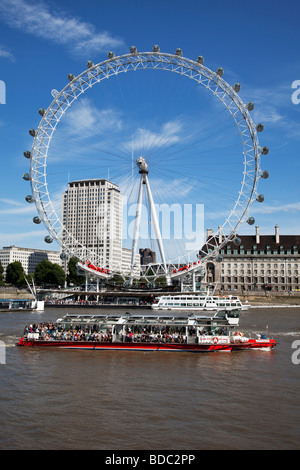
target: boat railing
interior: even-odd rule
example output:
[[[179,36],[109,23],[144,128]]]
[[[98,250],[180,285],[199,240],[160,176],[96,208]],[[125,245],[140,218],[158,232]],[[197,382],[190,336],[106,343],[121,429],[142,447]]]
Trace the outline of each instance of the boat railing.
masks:
[[[47,332],[28,332],[24,334],[24,339],[28,341],[53,341],[57,342],[72,341],[80,342],[84,341],[95,342],[123,342],[121,343],[129,342],[138,343],[142,342],[153,343],[183,343],[191,342],[196,343],[196,335],[191,335],[187,336],[182,334],[155,334],[151,333],[133,334],[119,334],[117,335],[109,333],[83,334],[73,334],[69,332],[60,332],[56,331],[51,334]]]
[[[89,329],[84,325],[67,328],[57,325],[38,325],[24,331],[24,341],[30,341],[43,342],[47,341],[52,342],[101,342],[124,343],[129,342],[138,343],[142,342],[159,343],[172,343],[193,344],[210,342],[211,340],[227,342],[230,331],[227,325],[219,322],[216,318],[213,323],[201,321],[200,323],[196,322],[198,317],[189,317],[189,324],[182,324],[179,319],[177,324],[166,325],[160,323],[154,324],[134,324],[126,325],[122,322],[116,323],[108,328],[107,324],[100,327],[95,324],[89,326]]]
[[[213,343],[217,345],[248,342],[249,338],[248,335],[237,331],[228,334],[215,331],[215,332],[212,331],[208,333],[180,334],[175,333],[167,334],[154,334],[150,333],[132,334],[131,333],[116,335],[107,334],[85,335],[69,335],[62,331],[51,334],[43,332],[27,332],[24,336],[24,341],[39,341],[43,342],[46,341],[59,343],[68,342],[82,342],[99,343],[104,342],[139,343],[175,344],[211,344]]]

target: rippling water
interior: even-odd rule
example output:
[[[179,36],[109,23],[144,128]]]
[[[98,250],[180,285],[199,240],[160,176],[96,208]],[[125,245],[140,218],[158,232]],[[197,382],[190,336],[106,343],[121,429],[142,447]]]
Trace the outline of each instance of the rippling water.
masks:
[[[146,450],[257,449],[298,449],[300,436],[300,366],[292,363],[292,342],[300,338],[300,308],[259,308],[244,312],[240,323],[242,331],[265,332],[267,324],[269,334],[281,343],[272,351],[248,351],[201,354],[163,352],[44,350],[16,348],[15,343],[22,334],[25,324],[43,321],[53,321],[72,310],[46,309],[44,313],[0,313],[0,339],[6,343],[6,364],[0,364],[1,418],[0,449],[65,449]]]

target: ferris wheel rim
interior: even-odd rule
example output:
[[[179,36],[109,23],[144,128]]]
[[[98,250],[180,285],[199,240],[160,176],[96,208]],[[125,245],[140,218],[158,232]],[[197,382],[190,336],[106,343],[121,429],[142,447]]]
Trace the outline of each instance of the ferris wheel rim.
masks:
[[[250,174],[245,171],[240,192],[233,208],[221,228],[222,232],[227,224],[231,227],[230,234],[218,243],[219,232],[214,233],[210,240],[205,241],[207,248],[214,247],[212,252],[204,254],[200,264],[214,256],[234,235],[237,229],[248,214],[250,206],[257,196],[257,186],[259,178],[260,164],[260,148],[255,125],[246,106],[236,91],[218,73],[195,61],[175,54],[160,52],[135,52],[112,57],[89,67],[76,77],[71,77],[70,82],[59,92],[53,91],[53,100],[43,115],[34,137],[32,148],[30,169],[32,194],[39,215],[50,233],[68,253],[74,254],[81,259],[85,259],[94,253],[76,240],[64,227],[53,206],[47,184],[47,164],[48,150],[57,125],[67,110],[79,96],[103,80],[128,70],[135,71],[142,69],[157,69],[179,73],[187,76],[187,70],[190,74],[189,78],[197,81],[216,96],[224,105],[229,112],[239,130],[244,150],[244,169],[247,168],[247,159],[252,151],[251,173],[250,182],[246,180],[246,176]],[[73,253],[67,242],[63,243],[62,236],[63,232],[71,241],[76,243],[80,248]],[[152,67],[148,64],[162,64],[162,68]],[[246,185],[249,195],[245,195],[243,189]],[[237,121],[237,111],[241,114],[242,118]],[[175,260],[167,262],[171,266],[175,265]],[[44,162],[40,165],[39,158],[44,158]],[[237,215],[237,208],[241,209],[241,214]],[[86,256],[78,256],[80,251]],[[98,80],[97,75],[104,75]],[[46,128],[42,127],[46,122]],[[249,144],[251,140],[253,147]],[[246,135],[248,130],[250,135]],[[50,115],[50,119],[46,118]]]

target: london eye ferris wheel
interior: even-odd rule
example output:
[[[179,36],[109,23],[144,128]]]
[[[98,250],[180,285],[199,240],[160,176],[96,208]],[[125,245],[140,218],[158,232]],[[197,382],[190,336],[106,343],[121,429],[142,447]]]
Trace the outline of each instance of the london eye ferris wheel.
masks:
[[[263,131],[263,123],[254,124],[250,114],[254,107],[254,102],[244,103],[239,95],[240,83],[231,85],[224,80],[221,66],[215,72],[205,66],[203,56],[193,60],[184,57],[180,48],[173,54],[160,52],[159,46],[154,46],[152,52],[138,52],[135,47],[130,47],[130,53],[118,56],[108,52],[108,59],[97,64],[87,61],[87,69],[77,76],[69,75],[67,84],[61,91],[51,90],[53,99],[47,109],[39,108],[41,119],[37,129],[30,129],[29,133],[33,138],[32,148],[23,153],[30,161],[30,170],[22,176],[31,183],[31,194],[25,197],[28,203],[35,203],[38,215],[32,219],[35,224],[43,223],[49,232],[45,239],[46,244],[56,240],[60,246],[62,260],[71,255],[77,257],[81,269],[107,280],[117,273],[129,284],[141,277],[151,282],[163,276],[169,285],[175,279],[202,270],[208,260],[222,261],[221,250],[229,241],[238,246],[241,242],[237,232],[242,223],[254,224],[254,218],[249,215],[250,204],[263,202],[264,196],[258,192],[258,181],[269,176],[268,171],[261,169],[261,157],[269,152],[268,147],[259,145],[258,134]],[[109,180],[118,186],[124,198],[122,244],[130,254],[126,263],[103,257],[99,250],[78,237],[64,222],[62,215],[62,195],[67,189],[69,181],[94,178]],[[145,246],[158,253],[155,262],[137,268],[136,253]],[[211,228],[206,236],[203,226]]]

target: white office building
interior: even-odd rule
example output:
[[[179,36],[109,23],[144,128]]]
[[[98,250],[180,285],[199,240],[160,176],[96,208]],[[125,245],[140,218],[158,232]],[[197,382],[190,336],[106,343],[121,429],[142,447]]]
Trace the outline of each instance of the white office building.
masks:
[[[97,259],[89,260],[104,268],[108,268],[113,271],[121,272],[125,262],[127,262],[129,255],[127,250],[122,250],[122,230],[123,198],[118,186],[110,181],[105,179],[88,179],[69,182],[67,191],[63,194],[62,215],[62,219],[63,225],[78,243],[97,255]],[[137,261],[139,264],[139,255],[137,255]]]
[[[12,246],[4,247],[0,251],[0,261],[4,269],[4,275],[6,275],[6,269],[8,265],[13,262],[18,261],[22,264],[25,274],[34,273],[36,267],[40,262],[44,260],[48,260],[53,263],[61,264],[60,253],[57,251],[42,250],[38,249],[17,247],[13,245]]]

